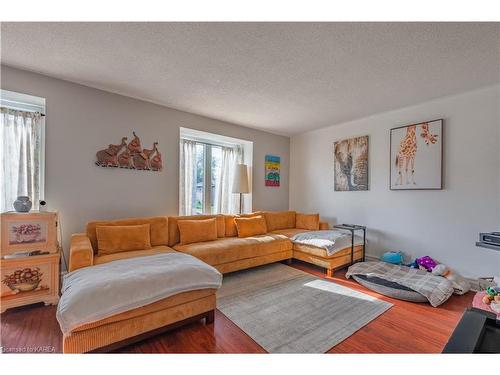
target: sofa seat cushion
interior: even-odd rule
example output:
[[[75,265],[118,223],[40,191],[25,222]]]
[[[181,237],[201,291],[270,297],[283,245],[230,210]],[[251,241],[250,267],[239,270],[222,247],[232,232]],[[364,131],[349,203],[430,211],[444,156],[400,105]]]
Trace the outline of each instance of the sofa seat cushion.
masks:
[[[130,251],[117,253],[106,255],[98,256],[98,255],[94,257],[94,265],[106,263],[116,260],[126,259],[131,258],[145,256],[153,255],[162,253],[175,252],[175,250],[169,247],[165,246],[153,246],[152,248],[145,250]]]
[[[275,230],[271,232],[274,234],[278,234],[283,235],[289,238],[290,238],[299,233],[309,232],[305,229],[292,228],[288,228],[290,229],[285,229]]]
[[[174,250],[189,254],[213,266],[232,262],[244,259],[254,258],[284,251],[288,251],[292,249],[292,242],[285,236],[277,234],[267,234],[258,236],[242,238],[229,237],[218,239],[214,241],[198,243],[186,245],[175,245]]]

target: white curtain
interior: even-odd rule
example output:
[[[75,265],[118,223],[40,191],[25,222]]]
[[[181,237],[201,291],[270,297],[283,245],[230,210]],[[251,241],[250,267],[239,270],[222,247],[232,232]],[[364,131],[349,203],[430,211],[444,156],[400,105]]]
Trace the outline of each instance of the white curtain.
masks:
[[[239,201],[237,196],[233,193],[231,189],[233,182],[236,166],[241,157],[241,152],[240,148],[222,147],[221,166],[221,176],[218,180],[218,186],[216,186],[216,193],[215,202],[216,200],[217,213],[232,214],[239,212]]]
[[[10,109],[2,107],[0,111],[0,145],[1,149],[0,156],[0,200],[1,212],[13,210],[13,203],[19,195],[29,196],[33,204],[33,209],[39,209],[41,178],[41,172],[40,168],[42,144],[42,118],[40,113],[28,112]]]
[[[184,139],[180,139],[180,174],[179,178],[180,182],[179,191],[179,210],[180,215],[191,215],[193,206],[195,190],[196,176],[196,142]]]

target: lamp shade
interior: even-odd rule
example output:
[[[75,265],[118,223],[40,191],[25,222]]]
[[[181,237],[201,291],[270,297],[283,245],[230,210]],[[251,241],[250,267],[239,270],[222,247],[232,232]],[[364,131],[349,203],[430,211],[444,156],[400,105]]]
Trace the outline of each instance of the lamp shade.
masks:
[[[247,165],[243,164],[237,164],[234,176],[232,191],[234,193],[249,193],[248,170],[248,169]]]

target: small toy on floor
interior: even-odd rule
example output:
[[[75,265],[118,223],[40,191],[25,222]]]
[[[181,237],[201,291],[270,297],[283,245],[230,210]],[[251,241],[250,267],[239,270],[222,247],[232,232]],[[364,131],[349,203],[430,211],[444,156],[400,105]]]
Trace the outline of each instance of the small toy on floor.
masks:
[[[454,291],[455,289],[455,294],[459,294],[459,295],[467,293],[470,289],[470,283],[458,273],[453,271],[447,266],[444,264],[440,264],[429,256],[426,256],[415,259],[413,263],[406,265],[411,268],[417,268],[424,271],[430,272],[436,276],[440,276],[444,277],[450,281],[453,285]]]
[[[423,257],[415,259],[417,264],[419,269],[431,272],[437,265],[437,262],[429,256],[425,256]]]
[[[381,260],[387,263],[389,263],[397,265],[401,265],[403,262],[403,254],[400,252],[389,251],[391,252],[387,252],[382,255]]]
[[[500,302],[500,287],[488,287],[486,291],[486,295],[483,298],[483,303],[487,304],[488,306],[492,301],[499,302]]]

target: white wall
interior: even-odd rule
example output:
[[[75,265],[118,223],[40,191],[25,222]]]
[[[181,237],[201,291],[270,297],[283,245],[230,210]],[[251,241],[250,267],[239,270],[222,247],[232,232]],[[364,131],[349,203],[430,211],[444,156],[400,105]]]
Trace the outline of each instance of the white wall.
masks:
[[[321,216],[331,222],[364,224],[368,226],[368,254],[377,255],[389,250],[403,251],[412,257],[427,255],[447,264],[467,276],[488,276],[500,274],[500,252],[474,246],[480,231],[500,230],[500,114],[500,87],[496,86],[433,101],[294,136],[291,140],[290,181],[290,208],[301,211],[320,212]],[[444,118],[444,191],[389,191],[389,128],[438,118]],[[365,192],[335,192],[333,186],[333,141],[360,135],[369,135],[369,168],[370,190]]]
[[[220,134],[253,142],[253,210],[288,210],[289,138],[231,124],[72,83],[9,67],[1,66],[1,88],[46,98],[46,154],[45,197],[49,209],[59,210],[62,222],[65,250],[68,251],[68,240],[71,233],[83,231],[85,223],[90,220],[155,215],[178,215],[179,127],[186,127]],[[164,170],[160,173],[98,167],[94,164],[96,151],[106,147],[109,143],[118,144],[122,136],[127,136],[131,139],[133,129],[139,135],[144,147],[151,148],[154,141],[158,141],[164,164]],[[278,189],[264,186],[264,158],[266,154],[281,155],[281,185]]]

